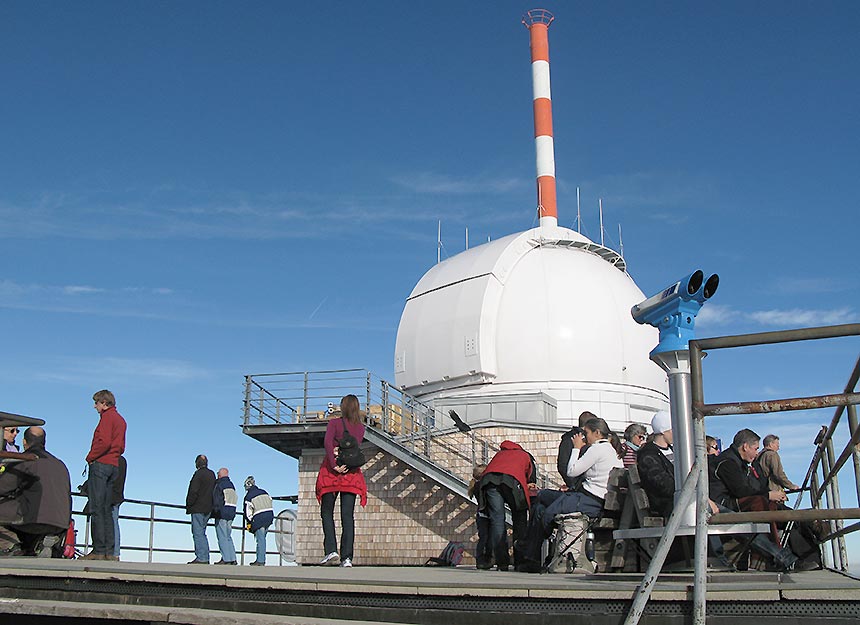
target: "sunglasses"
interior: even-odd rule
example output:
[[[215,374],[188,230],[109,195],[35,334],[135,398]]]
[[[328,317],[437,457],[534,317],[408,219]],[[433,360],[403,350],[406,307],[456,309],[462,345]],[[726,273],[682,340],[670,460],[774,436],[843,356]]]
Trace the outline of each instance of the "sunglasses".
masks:
[[[16,434],[19,433],[19,429],[17,428],[8,428],[8,432]]]
[[[709,449],[717,450],[720,448],[716,445],[712,445],[707,448]]]

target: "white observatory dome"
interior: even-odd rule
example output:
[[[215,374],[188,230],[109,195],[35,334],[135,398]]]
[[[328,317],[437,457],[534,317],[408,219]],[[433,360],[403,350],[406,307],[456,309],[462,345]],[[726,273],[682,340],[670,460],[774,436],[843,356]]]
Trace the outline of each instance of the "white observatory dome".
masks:
[[[407,300],[397,333],[395,352],[395,382],[399,388],[423,400],[446,406],[494,402],[493,398],[543,394],[556,403],[555,422],[569,424],[584,409],[604,417],[614,429],[632,422],[648,422],[655,411],[668,408],[666,374],[648,358],[650,350],[659,342],[656,329],[633,322],[630,307],[646,298],[625,270],[624,260],[616,253],[567,228],[544,226],[475,247],[434,266],[422,277]],[[475,415],[489,413],[466,409],[467,420],[476,421]]]

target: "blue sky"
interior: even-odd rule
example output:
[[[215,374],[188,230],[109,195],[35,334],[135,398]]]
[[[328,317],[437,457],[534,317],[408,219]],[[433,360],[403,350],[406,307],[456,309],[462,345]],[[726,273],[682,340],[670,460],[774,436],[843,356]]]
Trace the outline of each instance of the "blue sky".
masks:
[[[0,6],[0,120],[0,309],[5,357],[0,365],[0,409],[46,418],[50,446],[79,475],[96,420],[90,398],[95,389],[111,388],[128,423],[129,497],[181,501],[198,452],[243,477],[251,472],[274,495],[296,492],[296,463],[239,434],[244,373],[363,367],[391,379],[395,333],[405,297],[436,258],[436,224],[441,219],[445,255],[461,252],[467,226],[473,243],[527,229],[535,223],[534,162],[528,33],[518,20],[528,4],[501,2],[327,2],[306,6],[284,2],[4,3]],[[859,321],[860,295],[855,269],[860,127],[860,8],[853,2],[585,3],[546,5],[558,18],[549,29],[560,224],[574,226],[576,186],[582,187],[584,233],[599,241],[597,201],[603,197],[608,245],[617,248],[620,222],[629,272],[648,295],[697,267],[721,274],[721,287],[699,323],[701,337]],[[707,400],[726,401],[840,391],[857,357],[857,339],[713,355],[706,364]],[[756,431],[781,433],[790,475],[799,481],[816,426],[832,417],[829,412],[753,418]],[[726,418],[707,427],[725,440],[742,424]]]

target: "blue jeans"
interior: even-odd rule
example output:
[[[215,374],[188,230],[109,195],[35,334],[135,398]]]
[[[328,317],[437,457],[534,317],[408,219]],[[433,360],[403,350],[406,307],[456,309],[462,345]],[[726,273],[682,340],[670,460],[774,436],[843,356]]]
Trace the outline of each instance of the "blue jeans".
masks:
[[[256,541],[256,562],[265,563],[266,559],[266,539],[267,527],[262,527],[254,532],[254,534]]]
[[[92,527],[93,552],[102,555],[113,555],[115,546],[114,529],[111,500],[114,482],[118,473],[118,467],[95,461],[89,465],[89,476],[87,481]]]
[[[112,514],[114,530],[114,544],[113,555],[119,557],[120,555],[121,542],[119,520],[119,510],[121,503],[116,505],[112,506]]]
[[[192,534],[194,546],[195,560],[202,562],[209,562],[209,547],[208,538],[206,535],[206,525],[209,518],[209,514],[197,513],[191,513]]]
[[[215,524],[216,535],[220,553],[224,562],[236,562],[236,555],[235,548],[232,537],[231,521],[223,519],[216,519]]]

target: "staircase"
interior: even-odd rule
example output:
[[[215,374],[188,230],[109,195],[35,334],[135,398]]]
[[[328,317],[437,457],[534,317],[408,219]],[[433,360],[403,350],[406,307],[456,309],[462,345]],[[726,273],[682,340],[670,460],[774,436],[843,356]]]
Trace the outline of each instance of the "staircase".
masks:
[[[494,443],[478,436],[472,431],[461,431],[451,417],[392,386],[363,368],[325,371],[245,375],[244,426],[260,426],[323,425],[331,412],[339,407],[340,399],[347,394],[355,394],[361,402],[366,424],[365,440],[415,469],[466,500],[473,467],[477,464],[486,464],[498,448]]]

